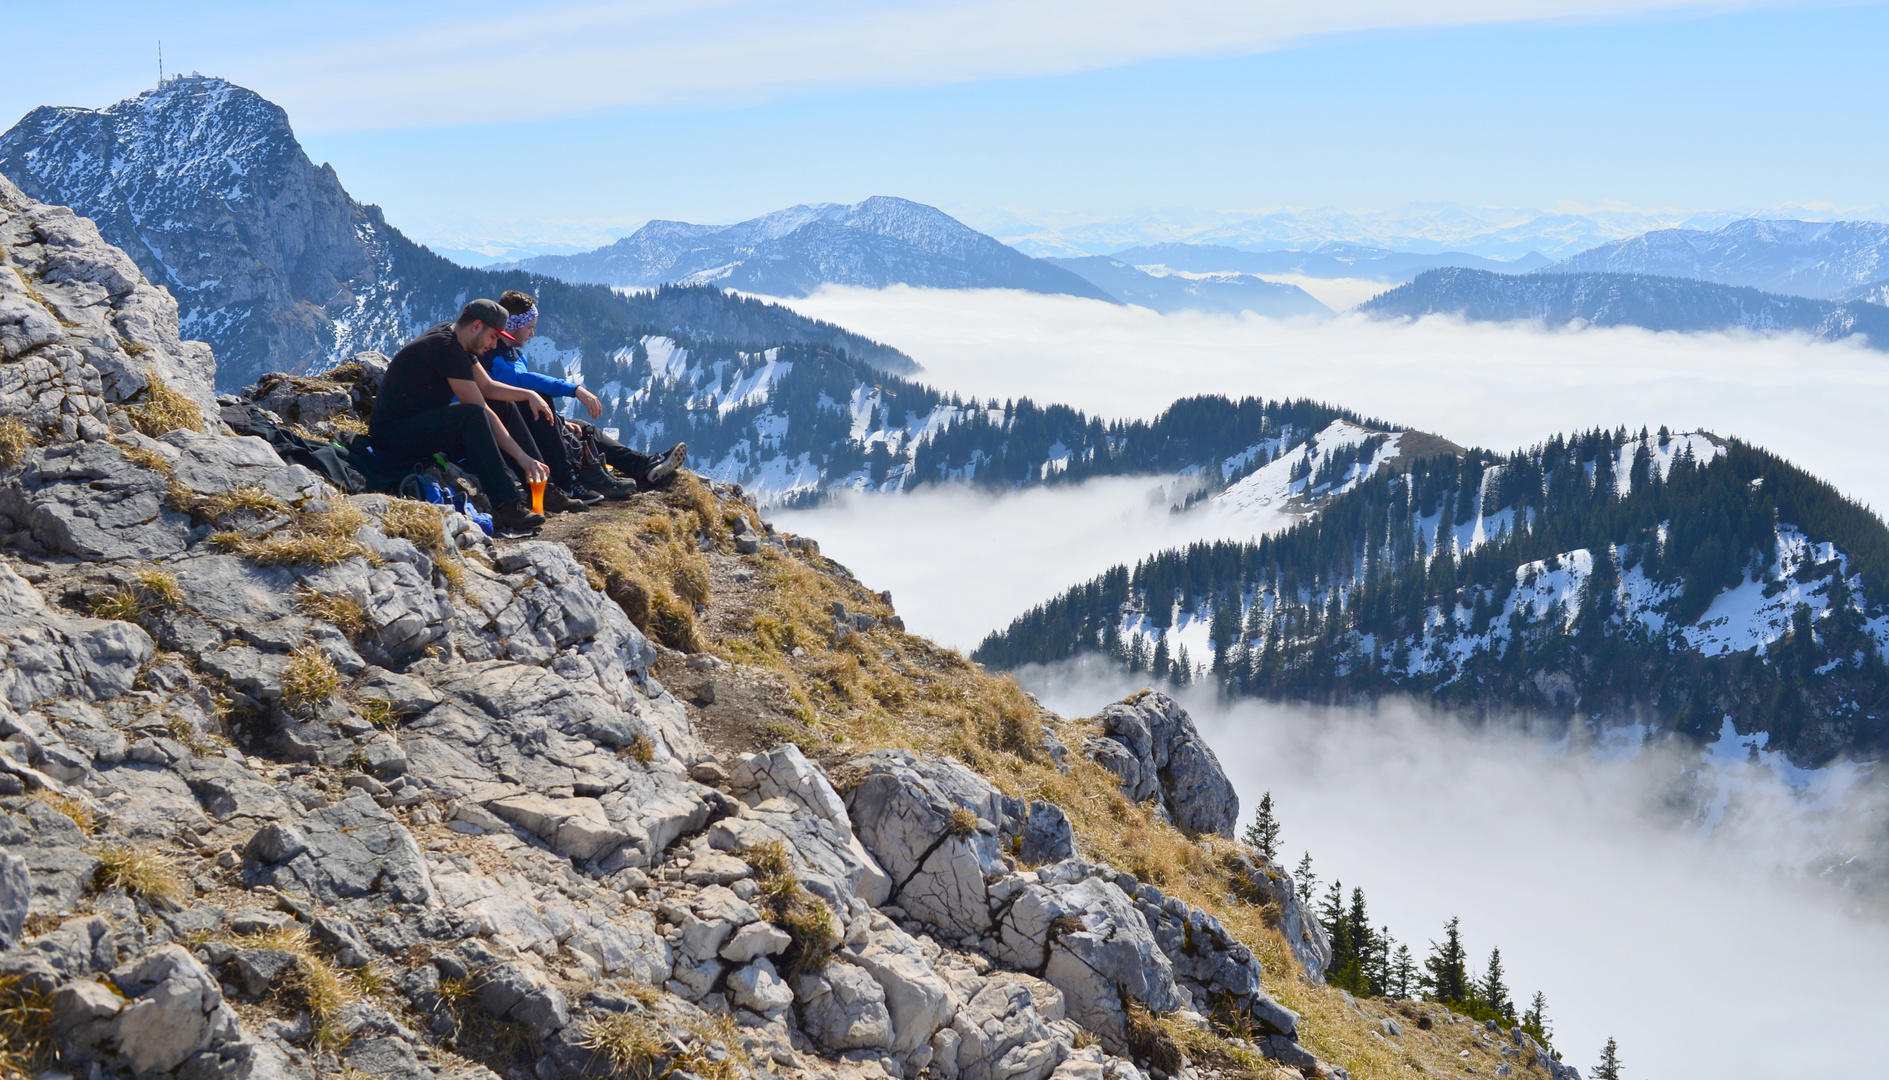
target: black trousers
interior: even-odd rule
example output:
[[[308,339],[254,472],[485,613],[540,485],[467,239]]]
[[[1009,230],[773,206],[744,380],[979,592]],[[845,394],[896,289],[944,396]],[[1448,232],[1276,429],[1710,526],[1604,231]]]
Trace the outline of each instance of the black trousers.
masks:
[[[571,462],[563,439],[555,427],[563,421],[548,421],[530,413],[522,403],[507,401],[489,401],[491,406],[515,442],[531,457],[546,464],[553,484],[566,491],[576,483],[576,471]]]
[[[606,435],[596,426],[583,421],[577,421],[580,427],[597,445],[605,463],[614,469],[640,482],[646,479],[648,470],[657,460],[656,456],[642,453],[624,446],[616,440]]]
[[[371,429],[372,444],[392,454],[421,459],[441,452],[450,460],[464,460],[495,508],[522,497],[493,434],[483,406],[457,403],[386,424],[376,425]]]

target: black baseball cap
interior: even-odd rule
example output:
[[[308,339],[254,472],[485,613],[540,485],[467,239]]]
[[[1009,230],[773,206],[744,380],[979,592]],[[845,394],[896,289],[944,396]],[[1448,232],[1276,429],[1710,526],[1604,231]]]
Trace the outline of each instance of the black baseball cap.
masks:
[[[466,319],[474,319],[498,331],[501,337],[508,342],[516,342],[515,337],[505,329],[509,313],[495,300],[481,298],[469,302],[462,311],[459,321],[463,323]]]

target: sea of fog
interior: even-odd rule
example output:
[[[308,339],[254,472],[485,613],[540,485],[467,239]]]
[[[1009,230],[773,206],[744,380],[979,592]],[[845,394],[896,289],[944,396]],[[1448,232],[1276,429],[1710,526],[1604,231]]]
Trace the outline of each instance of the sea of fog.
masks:
[[[1742,807],[1710,835],[1688,818],[1694,795],[1674,786],[1698,761],[1558,745],[1475,731],[1398,707],[1361,714],[1222,702],[1204,694],[1187,698],[1250,807],[1268,789],[1282,806],[1288,862],[1311,850],[1322,878],[1365,887],[1376,918],[1419,952],[1450,916],[1459,914],[1478,960],[1500,945],[1519,997],[1543,989],[1569,1061],[1589,1068],[1607,1036],[1620,1038],[1631,1078],[1738,1077],[1871,1073],[1889,1050],[1889,1025],[1880,1024],[1889,937],[1879,916],[1857,917],[1851,896],[1789,872],[1802,864],[1802,830],[1765,823],[1802,817],[1804,777],[1765,768],[1721,775]],[[1077,299],[1015,293],[826,289],[790,305],[900,347],[926,367],[921,379],[966,395],[1068,403],[1107,417],[1151,417],[1177,397],[1202,393],[1314,398],[1469,444],[1503,451],[1590,426],[1701,428],[1768,447],[1872,506],[1889,506],[1889,459],[1876,432],[1889,401],[1889,356],[1855,345],[1734,334],[1683,335],[1597,328],[1555,332],[1436,319],[1407,323],[1172,316]],[[896,497],[852,497],[816,510],[770,515],[785,528],[811,535],[874,588],[889,588],[912,630],[967,650],[1022,611],[1105,569],[1166,546],[1278,528],[1280,520],[1233,517],[1208,508],[1177,515],[1154,479],[1119,478],[1004,495],[938,489]],[[1096,666],[1023,672],[1025,682],[1065,715],[1083,715],[1137,687]],[[1839,828],[1881,830],[1882,783],[1868,770],[1848,774],[1843,794],[1858,808]]]
[[[1790,857],[1764,810],[1796,796],[1772,768],[1734,764],[1704,781],[1733,790],[1747,814],[1726,816],[1713,843],[1673,814],[1676,789],[1697,780],[1698,755],[1553,745],[1501,732],[1473,730],[1400,704],[1369,712],[1219,701],[1210,691],[1181,694],[1249,808],[1270,791],[1282,824],[1282,857],[1291,866],[1310,851],[1321,888],[1335,879],[1364,889],[1373,919],[1423,957],[1449,917],[1460,917],[1466,944],[1477,965],[1499,946],[1517,1002],[1543,991],[1558,1050],[1586,1071],[1609,1036],[1618,1039],[1630,1078],[1739,1080],[1878,1075],[1889,1050],[1883,972],[1889,969],[1889,924],[1847,911],[1843,895],[1821,883],[1776,872]],[[1047,705],[1067,715],[1085,715],[1139,687],[1119,674],[1083,665],[1021,671],[1020,677]]]

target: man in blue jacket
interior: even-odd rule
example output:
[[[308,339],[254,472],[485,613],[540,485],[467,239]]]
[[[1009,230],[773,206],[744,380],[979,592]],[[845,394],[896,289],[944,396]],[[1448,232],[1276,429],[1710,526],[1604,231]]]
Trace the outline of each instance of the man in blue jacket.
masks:
[[[654,456],[626,448],[589,423],[567,420],[554,423],[519,409],[513,413],[526,428],[551,471],[553,482],[573,499],[589,503],[601,498],[626,499],[640,486],[662,487],[686,460],[687,444],[681,442]],[[546,398],[574,397],[594,420],[602,415],[602,402],[590,391],[577,383],[530,370],[519,351],[535,334],[535,325],[539,316],[534,297],[517,290],[507,290],[498,301],[508,314],[507,333],[514,339],[511,345],[502,344],[480,358],[494,381],[538,393]],[[572,435],[593,442],[604,460],[573,463],[557,424],[567,427]],[[621,483],[610,477],[605,465],[631,478],[632,483]]]

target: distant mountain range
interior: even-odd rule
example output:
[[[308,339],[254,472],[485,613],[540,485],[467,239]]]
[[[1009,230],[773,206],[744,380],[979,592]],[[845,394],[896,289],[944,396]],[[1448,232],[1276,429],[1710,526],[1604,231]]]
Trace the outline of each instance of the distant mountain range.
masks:
[[[1329,308],[1297,286],[1267,281],[1255,276],[1236,273],[1216,273],[1190,276],[1180,273],[1153,273],[1108,256],[1090,256],[1079,258],[1047,258],[1043,260],[1078,274],[1125,303],[1146,307],[1165,314],[1187,310],[1223,314],[1248,312],[1271,317],[1332,314]]]
[[[1433,270],[1360,306],[1359,311],[1380,317],[1416,317],[1445,313],[1476,321],[1535,320],[1556,328],[1578,321],[1597,326],[1638,326],[1657,331],[1697,332],[1738,328],[1760,332],[1799,332],[1831,340],[1865,333],[1875,348],[1889,349],[1889,308],[1862,302],[1844,304],[1683,278],[1614,273],[1544,273],[1509,275],[1457,268]]]
[[[1224,245],[1246,251],[1309,250],[1331,243],[1422,253],[1456,252],[1513,260],[1537,251],[1555,258],[1653,230],[1674,228],[1713,229],[1745,217],[1747,213],[1584,209],[1577,212],[1440,203],[1408,206],[1386,211],[1351,211],[1332,208],[1228,212],[1149,210],[1099,217],[1052,212],[1043,214],[985,211],[964,215],[970,224],[1031,255],[1069,257],[1096,254],[1119,256],[1125,249],[1167,243]]]
[[[1353,278],[1395,283],[1407,282],[1424,271],[1444,267],[1462,267],[1505,273],[1529,272],[1548,265],[1551,260],[1535,251],[1509,262],[1460,252],[1424,253],[1391,250],[1344,243],[1323,243],[1306,250],[1248,251],[1222,245],[1199,243],[1166,243],[1129,248],[1113,254],[1112,258],[1145,269],[1158,266],[1175,271],[1202,273],[1237,273],[1257,275],[1296,275],[1313,278]]]
[[[1547,268],[1552,272],[1633,274],[1697,279],[1721,284],[1754,287],[1768,292],[1823,299],[1842,300],[1865,297],[1889,287],[1889,224],[1866,221],[1817,222],[1747,219],[1710,231],[1671,229],[1654,231],[1587,250]]]
[[[455,314],[466,299],[520,287],[541,295],[548,314],[538,351],[601,357],[651,332],[758,348],[794,343],[832,349],[890,372],[917,369],[904,353],[774,305],[733,297],[713,288],[671,288],[634,298],[521,273],[497,274],[458,266],[413,243],[386,222],[379,208],[353,201],[330,166],[315,167],[296,140],[284,110],[248,90],[220,79],[193,76],[168,79],[162,86],[102,110],[41,107],[0,136],[0,172],[38,200],[69,206],[97,223],[105,239],[126,251],[153,282],[167,287],[180,303],[182,333],[214,346],[222,390],[242,387],[267,370],[316,371],[362,348],[391,352],[419,329]]]
[[[585,254],[536,257],[494,267],[529,271],[571,282],[642,288],[666,283],[699,284],[782,297],[803,297],[825,283],[879,288],[894,284],[950,289],[1001,288],[1117,301],[1084,278],[1055,265],[1032,259],[931,207],[900,198],[879,196],[851,205],[798,206],[730,226],[703,225],[654,220],[623,240]]]

